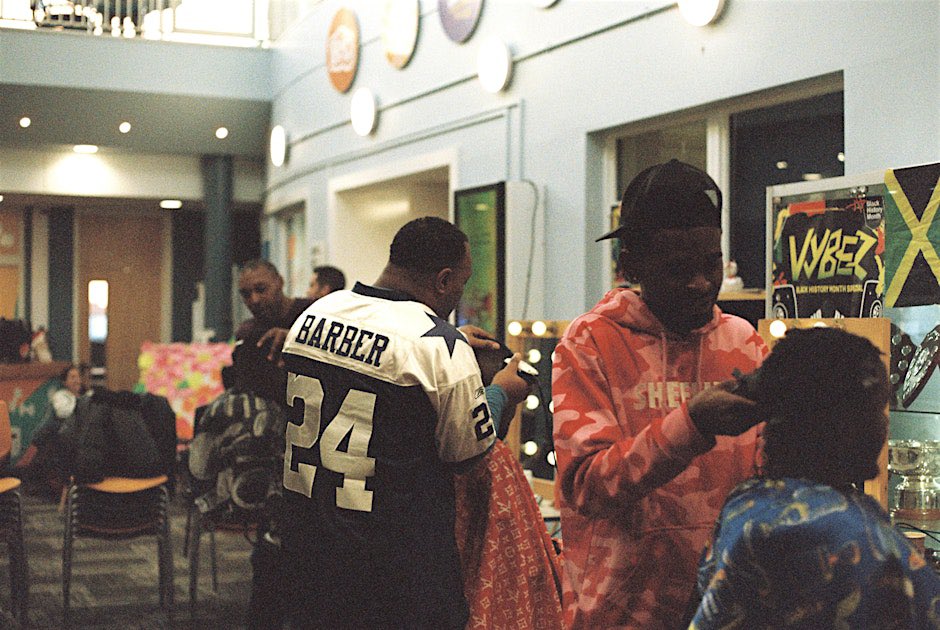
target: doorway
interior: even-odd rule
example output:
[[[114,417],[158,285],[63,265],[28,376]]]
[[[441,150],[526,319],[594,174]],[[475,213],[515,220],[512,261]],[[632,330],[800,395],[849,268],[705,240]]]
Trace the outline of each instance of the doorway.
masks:
[[[348,289],[357,281],[372,285],[387,264],[390,242],[400,227],[411,220],[424,216],[434,216],[450,220],[450,189],[449,166],[442,166],[404,176],[336,191],[330,234],[330,262],[345,272]]]
[[[78,213],[76,222],[78,263],[76,293],[78,305],[78,357],[80,361],[102,368],[105,384],[112,390],[128,390],[133,388],[139,377],[137,361],[143,341],[161,341],[162,306],[164,298],[163,274],[164,252],[168,221],[166,217],[152,214],[103,213],[87,211]]]

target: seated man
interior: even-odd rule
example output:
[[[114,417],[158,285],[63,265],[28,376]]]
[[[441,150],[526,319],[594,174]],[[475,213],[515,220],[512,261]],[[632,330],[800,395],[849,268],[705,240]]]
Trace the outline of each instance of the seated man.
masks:
[[[804,628],[932,628],[940,625],[940,579],[892,524],[883,509],[855,485],[878,474],[877,458],[886,437],[889,384],[879,351],[865,339],[830,327],[791,331],[777,345],[747,389],[766,419],[763,474],[738,486],[727,499],[716,527],[713,547],[706,553],[699,571],[699,588],[703,595],[691,628],[755,628],[791,626]]]

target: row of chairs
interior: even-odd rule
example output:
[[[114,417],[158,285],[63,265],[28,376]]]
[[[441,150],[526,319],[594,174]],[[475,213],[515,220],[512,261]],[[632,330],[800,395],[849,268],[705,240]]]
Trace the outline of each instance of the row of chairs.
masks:
[[[171,611],[174,605],[173,565],[171,544],[169,507],[171,496],[168,476],[162,475],[147,479],[107,478],[100,482],[91,484],[70,483],[66,491],[62,570],[63,612],[65,624],[69,624],[73,558],[76,538],[94,538],[112,540],[124,540],[147,536],[155,536],[157,543],[159,601],[164,610]],[[27,626],[28,594],[28,572],[24,540],[20,479],[13,477],[0,477],[0,540],[8,545],[11,592],[11,613],[21,627]],[[213,591],[217,591],[214,530],[217,523],[211,519],[201,519],[190,501],[190,513],[187,519],[184,549],[190,560],[189,590],[191,614],[195,614],[199,567],[199,542],[204,532],[209,532]],[[7,404],[0,400],[0,462],[9,457],[12,445],[10,420]]]

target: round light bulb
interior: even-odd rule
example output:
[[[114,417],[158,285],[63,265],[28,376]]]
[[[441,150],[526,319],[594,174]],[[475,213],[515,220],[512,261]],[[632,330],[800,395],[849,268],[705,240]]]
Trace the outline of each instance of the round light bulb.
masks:
[[[521,323],[517,321],[513,321],[508,324],[507,329],[508,333],[512,336],[517,336],[521,334],[523,328]]]
[[[538,450],[538,446],[536,442],[532,441],[528,441],[523,444],[523,453],[528,456],[534,455]]]
[[[363,87],[357,89],[352,96],[350,115],[353,128],[356,133],[360,136],[367,136],[373,132],[375,126],[377,110],[375,98],[372,92],[369,88]]]
[[[131,123],[125,121],[120,123],[119,128],[120,133],[125,134],[129,133],[132,127]]]
[[[31,119],[28,117],[23,116],[19,121],[19,125],[23,128],[28,128],[31,124]]]
[[[541,352],[537,349],[530,349],[527,355],[527,360],[530,364],[534,365],[540,362],[541,358]]]
[[[272,128],[270,135],[269,144],[270,159],[273,165],[279,167],[283,165],[286,159],[287,141],[286,131],[280,124]]]
[[[546,459],[547,463],[551,466],[555,466],[556,464],[556,459],[554,449],[547,454]]]
[[[545,334],[547,330],[547,325],[542,321],[535,321],[532,325],[532,333],[537,336],[541,336]]]
[[[771,335],[775,338],[782,338],[786,334],[787,328],[786,324],[780,320],[775,320],[769,324],[769,331]]]
[[[477,72],[479,80],[485,91],[495,94],[503,90],[508,84],[512,70],[512,56],[508,46],[502,41],[496,38],[489,38],[482,43],[478,52],[477,61]]]
[[[535,410],[539,405],[539,400],[537,396],[531,394],[527,396],[525,403],[527,410]]]
[[[225,127],[220,127],[216,129],[215,134],[218,139],[225,139],[229,134],[229,130]]]
[[[724,0],[679,0],[678,5],[679,11],[683,18],[690,24],[694,26],[705,26],[717,20],[723,10]]]

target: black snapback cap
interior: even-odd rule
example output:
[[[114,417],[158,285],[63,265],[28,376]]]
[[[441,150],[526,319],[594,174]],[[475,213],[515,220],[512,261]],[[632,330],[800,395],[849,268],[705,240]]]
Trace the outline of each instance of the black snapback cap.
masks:
[[[628,185],[622,197],[619,227],[597,238],[595,242],[612,238],[621,238],[632,232],[645,230],[696,227],[721,227],[722,193],[712,178],[702,170],[676,159],[652,166],[640,172]]]

